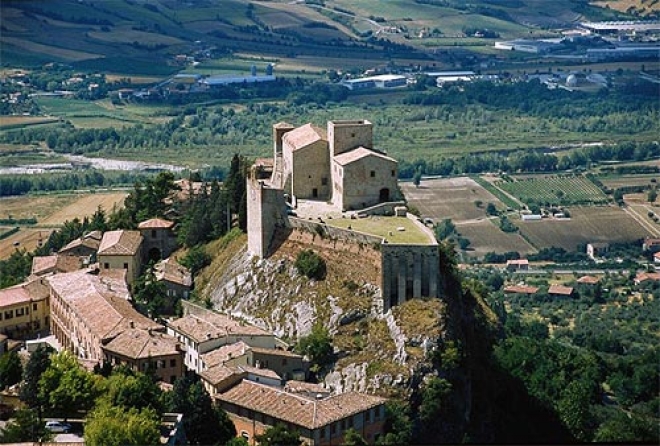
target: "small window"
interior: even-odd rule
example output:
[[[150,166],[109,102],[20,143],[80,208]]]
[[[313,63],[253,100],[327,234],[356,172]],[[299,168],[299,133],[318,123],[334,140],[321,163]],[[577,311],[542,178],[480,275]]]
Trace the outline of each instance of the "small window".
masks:
[[[324,176],[321,180],[321,184],[324,186],[326,186],[328,183],[328,179],[325,177]]]
[[[24,308],[20,308],[16,309],[16,317],[19,317],[24,315]]]
[[[394,177],[396,176],[396,172],[395,170],[391,170],[391,176]]]
[[[376,174],[374,170],[372,170],[371,172],[370,170],[370,175],[372,178],[376,176]]]
[[[12,319],[13,317],[13,310],[8,310],[10,311],[5,311],[5,319]]]
[[[37,311],[37,303],[33,303],[33,311]]]
[[[155,230],[151,230],[151,236],[152,238],[156,238],[157,236],[157,231]]]
[[[355,133],[351,133],[351,137],[353,138],[357,135]]]
[[[128,263],[124,263],[123,266],[123,268],[127,270],[128,268]]]
[[[176,367],[176,363],[177,363],[176,359],[171,359],[170,362],[170,367]]]
[[[104,269],[109,269],[109,263],[104,263]]]

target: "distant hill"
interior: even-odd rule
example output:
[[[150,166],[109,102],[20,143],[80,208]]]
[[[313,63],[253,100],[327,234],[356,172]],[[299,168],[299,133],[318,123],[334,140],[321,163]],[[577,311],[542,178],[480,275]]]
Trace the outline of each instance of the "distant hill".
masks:
[[[221,53],[239,51],[257,55],[334,57],[366,59],[410,56],[411,48],[425,49],[430,43],[409,38],[421,34],[435,32],[444,37],[461,36],[466,28],[487,29],[505,37],[525,35],[527,30],[563,26],[582,19],[602,19],[618,17],[614,9],[599,8],[581,0],[482,0],[467,3],[461,0],[361,1],[343,0],[286,2],[282,1],[254,2],[243,0],[66,0],[51,1],[30,0],[2,0],[1,59],[4,66],[34,66],[52,62],[62,62],[88,69],[129,74],[165,74],[178,70],[176,55],[206,51]],[[647,10],[657,9],[654,2],[641,1]]]

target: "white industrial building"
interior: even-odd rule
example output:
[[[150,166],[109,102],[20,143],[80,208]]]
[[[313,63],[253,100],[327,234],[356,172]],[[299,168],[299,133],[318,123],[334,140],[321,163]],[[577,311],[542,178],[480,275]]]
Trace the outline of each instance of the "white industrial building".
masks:
[[[370,88],[395,88],[407,85],[408,80],[406,76],[400,75],[386,74],[388,75],[380,75],[342,81],[341,84],[351,90],[356,90]]]

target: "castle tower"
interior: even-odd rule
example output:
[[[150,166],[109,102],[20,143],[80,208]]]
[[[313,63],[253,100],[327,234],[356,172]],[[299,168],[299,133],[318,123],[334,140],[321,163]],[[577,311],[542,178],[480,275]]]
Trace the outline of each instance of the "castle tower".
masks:
[[[361,146],[368,149],[373,149],[373,126],[371,122],[366,120],[342,120],[338,121],[328,121],[327,136],[330,148],[330,153],[333,157]]]
[[[280,122],[273,125],[273,159],[274,163],[273,170],[273,175],[271,180],[274,187],[280,188],[284,188],[283,181],[284,181],[283,174],[283,159],[282,161],[283,150],[282,141],[285,134],[295,128],[294,126],[285,122]]]
[[[281,189],[270,188],[264,181],[259,181],[255,171],[251,171],[247,181],[247,216],[248,250],[251,254],[256,255],[262,258],[266,258],[269,254],[270,245],[277,227],[284,226],[285,222],[286,203]]]

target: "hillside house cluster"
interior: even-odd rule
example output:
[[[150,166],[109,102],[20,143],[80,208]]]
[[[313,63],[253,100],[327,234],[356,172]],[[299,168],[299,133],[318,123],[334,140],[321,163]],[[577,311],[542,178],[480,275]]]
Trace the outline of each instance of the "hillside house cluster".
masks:
[[[273,408],[271,398],[237,398],[243,391],[258,386],[261,392],[283,401],[309,401],[300,410],[306,415],[290,426],[300,429],[303,440],[317,444],[338,444],[347,426],[354,426],[373,441],[382,430],[385,399],[354,393],[331,396],[329,390],[319,387],[313,396],[299,390],[316,386],[305,382],[307,363],[303,357],[290,351],[288,345],[270,332],[184,301],[185,316],[171,319],[164,325],[141,314],[133,307],[131,289],[145,262],[172,253],[175,248],[171,222],[159,218],[139,223],[137,231],[112,231],[88,234],[68,244],[57,254],[34,258],[32,273],[26,282],[0,291],[0,347],[6,351],[9,338],[24,339],[51,333],[61,348],[71,352],[87,368],[103,364],[122,365],[136,371],[152,373],[163,383],[172,384],[186,373],[197,373],[216,404],[225,406],[240,435],[255,445],[254,436],[278,422],[292,420]],[[155,276],[166,284],[168,297],[187,297],[191,284],[190,274],[170,257],[156,263]],[[259,423],[251,428],[244,423],[245,418],[258,417]],[[350,405],[343,406],[343,401],[350,401]]]

